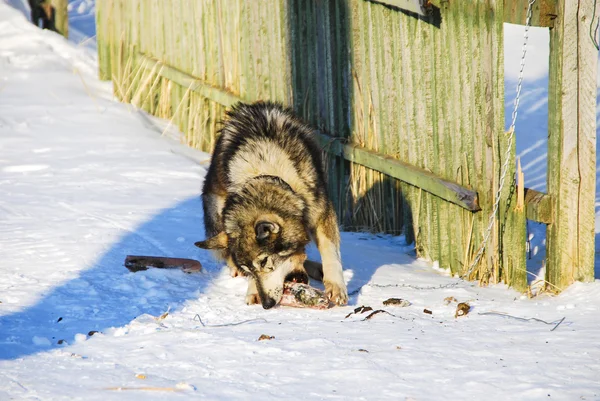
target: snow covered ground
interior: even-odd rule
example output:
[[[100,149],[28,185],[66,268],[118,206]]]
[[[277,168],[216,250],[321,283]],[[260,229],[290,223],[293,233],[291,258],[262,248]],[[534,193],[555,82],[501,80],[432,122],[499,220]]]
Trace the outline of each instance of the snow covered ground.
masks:
[[[402,238],[352,233],[343,233],[344,273],[351,293],[350,306],[322,311],[287,308],[268,310],[244,304],[245,280],[229,278],[226,269],[192,244],[203,237],[199,194],[208,156],[197,152],[193,162],[176,142],[160,136],[144,115],[112,99],[110,84],[97,81],[95,58],[88,41],[79,46],[33,27],[13,5],[21,0],[0,0],[0,400],[121,399],[250,399],[479,400],[600,399],[600,326],[600,283],[576,284],[559,296],[528,299],[502,286],[483,288],[448,276],[445,272],[415,258]],[[126,254],[155,254],[200,259],[205,272],[189,276],[179,271],[128,272],[122,265]],[[83,16],[78,43],[93,31],[93,1],[72,1],[70,12]],[[455,319],[456,303],[444,304],[447,296],[472,305],[470,314]],[[364,320],[369,313],[346,316],[361,304],[388,311]],[[382,306],[383,299],[400,296],[413,304],[405,308]],[[257,342],[262,334],[275,338]]]

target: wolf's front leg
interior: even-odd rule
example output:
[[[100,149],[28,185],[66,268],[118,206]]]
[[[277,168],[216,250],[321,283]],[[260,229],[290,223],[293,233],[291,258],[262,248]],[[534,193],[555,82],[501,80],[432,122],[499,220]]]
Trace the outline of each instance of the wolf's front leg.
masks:
[[[248,285],[246,297],[246,304],[248,305],[259,304],[261,303],[259,295],[257,289],[255,281],[253,277],[249,276],[248,279]]]
[[[343,277],[340,249],[340,238],[335,213],[332,211],[328,216],[319,223],[315,233],[317,246],[321,255],[323,270],[323,281],[327,295],[331,301],[338,305],[346,305],[348,301],[347,289]]]

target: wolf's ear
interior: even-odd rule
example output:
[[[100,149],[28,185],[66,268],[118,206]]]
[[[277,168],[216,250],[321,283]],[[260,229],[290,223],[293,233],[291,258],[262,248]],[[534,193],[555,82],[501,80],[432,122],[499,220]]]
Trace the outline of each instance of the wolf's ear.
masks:
[[[195,245],[196,246],[203,249],[222,249],[227,247],[228,242],[228,238],[226,233],[223,231],[218,234],[210,238],[203,241],[196,242]]]
[[[280,231],[280,226],[276,223],[264,220],[256,221],[255,227],[256,237],[259,241],[268,237],[272,234],[276,234]]]

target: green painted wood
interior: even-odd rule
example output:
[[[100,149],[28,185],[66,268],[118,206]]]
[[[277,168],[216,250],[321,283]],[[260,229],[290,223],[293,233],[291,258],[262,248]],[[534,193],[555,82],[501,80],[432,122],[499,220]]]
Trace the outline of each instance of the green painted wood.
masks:
[[[337,101],[336,94],[337,89],[336,82],[336,75],[343,73],[335,69],[336,62],[335,60],[336,54],[335,20],[336,14],[335,10],[336,6],[336,1],[330,2],[324,2],[325,16],[325,40],[326,60],[327,96],[327,105],[328,119],[327,126],[328,132],[337,133],[338,131],[337,106],[336,105]],[[340,181],[344,177],[339,177]]]
[[[454,134],[460,131],[461,111],[460,106],[461,96],[458,85],[446,86],[437,84],[437,90],[441,97],[446,97],[454,106],[440,109],[442,126],[439,131],[442,136],[441,145],[442,149],[452,149],[443,160],[444,165],[440,168],[449,172],[446,177],[458,183],[464,183],[462,172],[463,154],[461,150],[461,135]],[[468,213],[456,209],[455,205],[445,204],[446,211],[441,212],[445,219],[444,226],[446,230],[446,234],[450,239],[450,246],[449,266],[453,274],[460,274],[464,263],[465,241],[466,232],[472,216]],[[448,24],[448,34],[441,37],[436,44],[436,70],[443,71],[441,82],[450,82],[458,76],[458,67],[452,61],[452,57],[458,45],[454,39],[458,31],[455,24]]]
[[[457,163],[460,174],[457,170],[457,182],[474,188],[475,178],[473,148],[473,141],[470,135],[464,135],[471,131],[469,110],[470,98],[470,89],[467,85],[469,81],[468,63],[454,63],[450,61],[450,77],[454,77],[457,82],[449,87],[450,102],[447,114],[453,116],[452,120],[454,124],[450,129],[459,134],[455,136],[455,144]],[[483,223],[480,222],[480,216],[473,216],[467,213],[461,213],[459,228],[464,234],[460,246],[460,255],[459,259],[461,264],[460,273],[464,274],[468,269],[476,246],[475,242],[481,237],[476,234]],[[462,10],[458,7],[451,7],[444,3],[442,10],[445,15],[451,15],[448,22],[449,38],[448,51],[453,55],[459,54],[463,51],[470,51],[470,49],[464,49],[462,44],[467,42],[466,26],[459,17]],[[475,225],[476,220],[480,223]]]
[[[438,134],[439,128],[438,115],[441,111],[438,107],[438,101],[442,100],[430,95],[435,93],[435,88],[440,79],[438,72],[433,65],[434,54],[434,44],[437,38],[428,18],[421,23],[417,23],[418,36],[416,41],[418,48],[424,50],[421,58],[413,57],[413,72],[420,68],[422,74],[417,74],[420,89],[416,94],[418,109],[417,115],[420,135],[424,136],[427,140],[420,140],[422,147],[421,157],[425,156],[424,165],[432,171],[440,172],[439,161],[440,157],[438,142]],[[429,259],[440,262],[445,266],[449,266],[449,261],[444,254],[442,245],[440,241],[443,228],[440,224],[439,200],[424,192],[425,213],[421,225],[427,227],[426,238],[428,246]]]
[[[320,28],[319,37],[323,38],[318,46],[322,48],[320,60],[319,75],[321,82],[320,86],[325,88],[320,93],[322,98],[321,109],[321,117],[326,131],[332,133],[336,133],[336,125],[334,113],[334,104],[336,100],[333,94],[335,87],[333,83],[332,54],[332,47],[334,43],[332,36],[332,23],[331,6],[334,6],[334,2],[324,2],[319,4],[319,10],[317,13],[317,23]],[[344,177],[339,175],[337,165],[339,158],[329,153],[328,158],[329,194],[336,208],[337,213],[341,216],[342,211],[340,209],[341,202],[339,189],[344,187]]]
[[[526,291],[528,286],[526,256],[526,246],[527,238],[526,225],[528,205],[517,205],[517,188],[514,181],[517,173],[514,168],[509,171],[501,197],[499,220],[500,234],[499,232],[500,276],[508,285],[521,292]],[[508,136],[502,134],[499,138],[499,153],[497,158],[501,160],[505,157],[506,149],[509,145]],[[509,165],[514,167],[516,163],[516,137],[512,138]],[[504,79],[493,82],[497,90],[504,91]],[[504,70],[504,59],[496,60],[496,69]],[[500,28],[499,35],[503,34],[502,28]],[[502,47],[502,41],[497,45]],[[496,168],[501,169],[501,164]]]
[[[332,1],[333,12],[332,33],[333,37],[332,44],[334,46],[332,58],[333,84],[335,89],[332,95],[335,108],[334,126],[333,128],[335,135],[346,138],[349,134],[349,118],[348,107],[349,87],[344,89],[344,82],[348,82],[350,79],[348,68],[348,57],[346,49],[351,47],[350,37],[348,35],[348,30],[346,25],[348,21],[347,17],[348,13],[347,2],[340,0]],[[339,192],[338,195],[339,202],[337,206],[337,213],[340,219],[344,221],[348,203],[346,195],[347,184],[346,174],[349,174],[347,163],[343,158],[336,158],[335,161],[337,169],[337,174],[342,185],[332,190]]]
[[[577,0],[560,0],[554,27],[550,32],[550,55],[548,111],[549,115],[548,162],[548,192],[555,201],[552,223],[547,228],[547,249],[546,280],[555,286],[562,289],[576,280],[589,281],[594,280],[595,232],[596,138],[596,103],[597,51],[589,35],[590,23],[593,14],[600,15],[599,4],[589,1]]]
[[[306,30],[307,80],[307,84],[304,102],[307,106],[305,110],[305,119],[315,125],[319,123],[317,114],[319,110],[317,101],[319,90],[317,83],[316,75],[318,71],[317,56],[316,52],[317,48],[316,38],[315,17],[315,1],[308,1],[303,4],[303,8],[306,13]]]
[[[409,93],[413,90],[413,81],[412,77],[407,77],[403,72],[407,69],[408,61],[406,57],[393,57],[401,52],[409,46],[409,37],[407,37],[405,28],[396,23],[396,19],[392,14],[391,21],[395,47],[392,51],[392,56],[395,63],[393,74],[397,79],[393,80],[395,84],[394,91],[397,95],[393,105],[395,113],[394,118],[398,123],[398,147],[395,153],[400,160],[412,162],[412,150],[410,144],[411,136],[415,134],[413,119],[413,102],[402,94]],[[407,241],[411,242],[415,241],[415,237],[419,230],[417,211],[416,207],[417,203],[418,195],[417,191],[412,190],[410,186],[404,184],[401,186],[404,203],[403,210],[403,219],[404,225],[403,230],[406,235]]]
[[[504,217],[500,224],[503,229],[500,236],[500,252],[501,268],[500,273],[505,283],[518,291],[525,292],[528,285],[527,281],[526,250],[525,245],[527,240],[526,223],[526,215],[525,210],[518,210],[516,203],[516,191],[513,191],[506,206],[501,209],[500,215]],[[519,252],[514,252],[515,248]],[[514,251],[508,252],[509,249]]]
[[[501,279],[507,284],[519,291],[525,291],[527,287],[526,242],[526,212],[522,206],[517,205],[517,190],[514,180],[516,173],[514,166],[516,165],[516,137],[512,137],[512,143],[508,142],[509,136],[502,134],[498,136],[495,148],[495,170],[500,172],[509,144],[511,148],[509,163],[512,167],[508,172],[500,198],[498,221],[497,225],[499,229],[498,238],[498,267],[494,272],[496,281]],[[492,81],[493,90],[501,92],[504,98],[504,81],[503,74],[497,74]],[[492,67],[497,71],[504,71],[504,62],[503,53],[500,58],[491,59]],[[501,39],[503,36],[503,27],[497,25],[497,34]],[[492,43],[492,47],[503,47],[503,41]],[[506,7],[506,2],[498,5]]]
[[[459,153],[452,142],[454,136],[449,128],[453,120],[447,108],[441,107],[438,103],[438,99],[445,100],[452,97],[453,87],[448,87],[442,83],[451,81],[450,68],[451,31],[449,35],[437,35],[432,43],[433,49],[431,53],[433,67],[435,71],[440,71],[433,83],[434,96],[433,119],[440,122],[436,126],[434,142],[435,154],[445,153],[445,157],[438,157],[436,167],[437,171],[456,171],[454,163],[455,155]],[[460,267],[462,243],[462,227],[456,224],[456,219],[451,217],[459,212],[453,209],[454,206],[442,200],[437,200],[438,214],[438,226],[441,260],[447,261],[448,266],[453,274],[460,273]],[[456,177],[448,174],[451,179],[456,181]],[[450,24],[447,28],[450,32],[452,28]]]

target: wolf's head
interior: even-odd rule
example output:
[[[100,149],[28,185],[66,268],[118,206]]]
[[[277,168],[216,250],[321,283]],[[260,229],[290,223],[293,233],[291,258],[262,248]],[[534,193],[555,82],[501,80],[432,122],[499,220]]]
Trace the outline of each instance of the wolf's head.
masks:
[[[282,297],[284,281],[288,275],[303,270],[302,265],[306,258],[305,247],[310,240],[306,229],[305,218],[305,202],[281,179],[271,176],[261,176],[250,180],[238,191],[228,196],[222,214],[225,230],[202,242],[197,242],[196,246],[205,249],[226,249],[228,254],[239,269],[254,278],[263,308],[268,309],[276,305]]]

